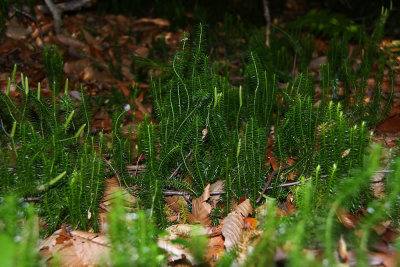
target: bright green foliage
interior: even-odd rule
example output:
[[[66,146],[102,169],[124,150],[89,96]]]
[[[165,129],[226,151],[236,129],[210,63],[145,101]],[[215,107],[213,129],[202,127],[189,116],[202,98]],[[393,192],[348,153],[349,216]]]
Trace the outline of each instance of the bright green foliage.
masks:
[[[43,51],[44,57],[44,62],[46,75],[50,86],[56,93],[60,92],[62,86],[63,78],[63,67],[64,65],[62,53],[57,51],[57,46],[55,45],[51,45],[53,46],[45,46]]]
[[[211,66],[204,50],[204,29],[201,25],[192,44],[188,44],[186,35],[182,41],[182,49],[175,54],[166,80],[152,80],[152,94],[158,122],[157,130],[148,120],[139,127],[139,142],[141,151],[146,154],[147,173],[138,180],[140,186],[153,194],[143,194],[143,204],[152,210],[157,222],[164,220],[162,205],[162,191],[167,188],[179,189],[199,195],[207,184],[221,178],[226,178],[227,198],[246,196],[254,202],[265,183],[269,171],[264,167],[267,138],[272,124],[275,128],[274,152],[282,167],[286,165],[289,157],[296,158],[296,165],[290,168],[299,175],[309,175],[318,167],[318,176],[329,176],[328,188],[332,186],[341,175],[362,164],[364,151],[368,144],[367,126],[383,117],[384,111],[368,114],[362,112],[356,108],[373,111],[384,100],[377,88],[369,104],[364,104],[365,90],[359,90],[360,81],[365,81],[372,73],[369,66],[381,58],[379,53],[375,53],[375,57],[365,57],[358,70],[354,72],[344,69],[350,62],[347,56],[348,50],[345,45],[354,35],[350,34],[341,41],[337,35],[328,54],[329,64],[321,68],[321,100],[317,105],[314,78],[307,74],[307,65],[312,49],[307,48],[314,40],[308,35],[299,41],[283,29],[275,28],[284,37],[271,39],[271,47],[267,47],[254,39],[245,66],[245,82],[238,88],[229,84],[228,77],[217,74],[218,66]],[[290,82],[292,68],[284,62],[297,58],[306,74],[300,74]],[[349,106],[343,108],[343,104],[349,104],[349,94],[354,95],[355,111],[348,115]],[[344,87],[344,95],[339,92],[340,83],[349,84],[353,82],[354,88]],[[288,81],[285,89],[278,85],[280,80]],[[283,41],[289,44],[278,47]],[[281,194],[283,189],[272,191]],[[361,120],[369,118],[366,124]],[[275,179],[272,185],[281,181]],[[382,30],[378,24],[377,31]],[[331,75],[333,68],[335,76]]]
[[[302,176],[302,186],[295,188],[294,198],[296,203],[297,210],[294,214],[284,217],[277,216],[275,209],[276,205],[273,199],[267,198],[266,203],[258,218],[261,222],[261,228],[264,232],[261,239],[247,258],[246,262],[241,266],[274,266],[274,258],[277,252],[277,248],[284,249],[288,257],[285,261],[285,266],[326,266],[340,266],[335,257],[338,242],[341,236],[346,240],[348,250],[356,249],[357,253],[357,265],[362,266],[367,266],[368,244],[372,244],[376,238],[373,227],[390,218],[395,225],[394,217],[398,216],[399,198],[399,166],[400,162],[398,157],[393,165],[394,172],[386,176],[388,184],[386,198],[372,200],[367,197],[371,181],[371,177],[379,166],[380,147],[373,147],[369,157],[365,158],[364,168],[353,170],[350,174],[342,176],[332,187],[329,193],[323,192],[324,188],[315,186],[320,178],[316,172],[307,182]],[[337,219],[336,212],[343,208],[354,208],[358,209],[362,206],[369,212],[363,215],[354,230],[348,231]],[[324,254],[322,259],[304,251],[311,247],[317,248]],[[326,183],[320,179],[319,183]],[[353,233],[358,232],[359,237]],[[361,204],[359,199],[364,199]]]
[[[34,208],[26,203],[22,203],[14,197],[7,196],[0,200],[0,249],[1,265],[5,267],[10,267],[15,266],[19,267],[42,266],[39,254],[36,249],[38,237],[38,220],[34,212]]]
[[[38,205],[39,215],[46,221],[49,233],[53,231],[67,219],[75,225],[79,225],[82,229],[97,228],[97,204],[102,192],[104,165],[101,157],[103,144],[102,136],[97,140],[88,137],[86,129],[90,127],[86,98],[82,95],[82,102],[80,106],[71,100],[68,94],[63,95],[57,101],[54,90],[52,98],[48,99],[35,92],[29,87],[28,79],[22,76],[23,84],[15,84],[21,95],[20,101],[16,101],[7,94],[0,93],[0,109],[2,128],[2,133],[0,137],[0,157],[1,161],[0,176],[0,194],[15,194],[23,198],[32,197],[39,199]],[[80,142],[82,134],[84,143]],[[13,79],[10,83],[16,83]]]
[[[165,257],[161,252],[156,243],[157,233],[159,232],[149,220],[149,215],[143,211],[139,211],[136,213],[127,213],[124,206],[123,195],[119,192],[114,199],[113,207],[110,216],[110,229],[109,229],[111,240],[112,249],[111,250],[111,260],[114,266],[160,266],[165,264]]]

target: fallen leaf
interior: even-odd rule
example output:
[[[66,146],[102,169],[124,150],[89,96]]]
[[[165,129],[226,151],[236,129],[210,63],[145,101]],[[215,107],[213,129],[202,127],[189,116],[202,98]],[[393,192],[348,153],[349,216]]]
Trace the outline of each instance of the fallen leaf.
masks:
[[[61,34],[59,34],[55,36],[55,39],[60,43],[68,47],[70,46],[85,49],[83,50],[88,51],[89,50],[87,45],[84,43],[78,40],[68,36]]]
[[[204,190],[202,196],[198,198],[194,198],[192,202],[192,214],[195,219],[200,223],[205,226],[207,226],[211,224],[211,220],[209,216],[212,210],[212,206],[208,203],[206,202],[210,197],[210,185],[208,184]]]
[[[121,185],[120,184],[117,178],[113,177],[115,178],[107,179],[105,181],[105,187],[102,199],[101,198],[101,203],[102,203],[108,207],[110,207],[112,199],[114,199],[117,191],[121,191],[122,193],[123,198],[125,202],[125,206],[133,207],[136,202],[137,202],[136,197],[129,193],[127,189]]]
[[[134,53],[135,55],[143,58],[147,58],[149,53],[149,49],[146,47],[137,47],[139,48],[135,49]]]
[[[158,18],[143,18],[136,20],[132,23],[132,26],[135,30],[140,31],[150,31],[156,29],[160,29],[169,27],[170,25],[169,21],[164,19]]]
[[[287,215],[289,215],[295,212],[296,211],[296,207],[294,202],[294,198],[293,194],[289,194],[287,197],[286,201],[284,205],[284,210],[285,210]]]
[[[347,263],[349,260],[349,256],[347,250],[347,245],[342,235],[341,236],[338,242],[338,253],[342,261],[343,262]]]
[[[205,257],[207,262],[208,262],[213,266],[220,258],[220,257],[224,250],[224,240],[222,236],[223,235],[219,235],[209,239],[207,252]]]
[[[6,35],[8,37],[12,39],[19,40],[27,39],[26,38],[27,36],[32,33],[32,29],[30,26],[26,27],[18,22],[17,18],[15,17],[13,17],[9,22],[7,26]]]
[[[336,211],[336,214],[340,222],[348,229],[354,229],[358,221],[357,217],[348,211],[342,208]]]
[[[225,188],[225,180],[217,180],[217,181],[210,185],[210,192],[214,192],[223,191]],[[210,196],[210,202],[213,208],[215,208],[217,203],[219,202],[220,198],[220,196],[218,195],[213,195],[215,196]]]
[[[175,261],[183,259],[187,259],[190,263],[195,264],[197,263],[193,256],[189,251],[189,250],[182,245],[181,244],[173,243],[173,240],[179,237],[184,238],[189,238],[195,231],[197,234],[206,235],[206,229],[198,225],[180,224],[176,224],[164,229],[171,234],[158,239],[157,243],[160,248],[168,252],[169,256],[169,261]]]
[[[61,266],[77,266],[98,265],[109,261],[108,259],[109,249],[108,240],[103,236],[104,235],[80,231],[75,231],[67,232],[65,225],[43,241],[39,248],[40,252],[49,263],[51,265],[52,256],[56,253],[59,255]]]
[[[252,213],[252,207],[248,199],[243,202],[235,208],[235,210],[228,214],[224,221],[224,224],[222,228],[222,234],[225,239],[224,243],[227,250],[231,249],[237,244],[240,239],[243,230],[244,224],[244,220],[248,215]]]
[[[288,178],[287,179],[291,181],[295,180],[295,179],[297,176],[298,175],[294,172],[290,172]]]
[[[274,171],[278,170],[279,169],[279,165],[278,160],[276,157],[271,156],[269,160],[272,167]]]

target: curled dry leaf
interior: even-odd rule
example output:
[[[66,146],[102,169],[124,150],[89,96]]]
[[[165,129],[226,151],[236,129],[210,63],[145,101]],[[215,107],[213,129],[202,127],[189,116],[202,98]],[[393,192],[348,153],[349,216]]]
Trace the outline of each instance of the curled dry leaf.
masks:
[[[286,201],[284,205],[284,209],[285,209],[287,215],[289,215],[295,212],[296,211],[296,207],[294,202],[294,198],[293,194],[289,194],[287,197]]]
[[[225,181],[223,180],[217,180],[217,181],[210,185],[210,191],[212,192],[223,191],[225,188]],[[217,203],[219,202],[220,196],[218,195],[214,195],[216,196],[210,196],[210,202],[213,208],[215,208]]]
[[[348,229],[355,229],[356,226],[358,222],[358,218],[354,215],[348,211],[344,209],[338,209],[336,212],[336,214],[340,222]]]
[[[160,29],[169,27],[170,25],[169,21],[164,19],[158,18],[140,18],[142,19],[135,20],[132,24],[135,30],[140,31],[148,31],[156,29]]]
[[[175,239],[179,237],[184,238],[188,238],[194,233],[202,235],[206,235],[206,230],[202,227],[198,225],[180,224],[176,224],[165,229],[171,234],[158,239],[157,243],[159,247],[169,253],[169,261],[176,261],[182,259],[187,259],[190,263],[195,264],[197,263],[195,259],[188,249],[182,245],[177,243],[171,242]]]
[[[224,224],[222,228],[222,234],[225,238],[225,246],[228,251],[235,246],[240,239],[241,235],[244,225],[244,220],[248,215],[252,213],[252,207],[249,200],[247,199],[236,207],[235,210],[228,214],[224,221]]]
[[[279,169],[279,165],[278,160],[276,157],[271,156],[269,160],[272,167],[274,171],[277,171]]]
[[[66,228],[63,227],[44,240],[40,247],[40,252],[44,257],[46,261],[50,261],[55,252],[59,254],[61,266],[80,266],[97,265],[108,261],[109,248],[108,241],[103,235],[99,234],[77,231],[67,232]]]
[[[340,257],[343,262],[347,263],[349,260],[349,255],[347,249],[347,245],[343,237],[344,236],[341,236],[338,242],[338,252]]]
[[[205,226],[207,226],[211,224],[211,220],[209,216],[212,210],[212,206],[208,203],[206,202],[210,197],[210,185],[208,184],[204,190],[202,196],[198,198],[194,198],[192,202],[192,214],[195,220]]]

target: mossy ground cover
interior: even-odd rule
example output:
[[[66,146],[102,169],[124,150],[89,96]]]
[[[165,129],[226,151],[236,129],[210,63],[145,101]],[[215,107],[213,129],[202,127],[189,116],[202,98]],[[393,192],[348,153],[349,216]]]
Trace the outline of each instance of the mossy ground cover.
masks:
[[[80,264],[156,266],[167,264],[265,266],[280,264],[291,266],[353,265],[364,266],[379,261],[385,266],[394,266],[400,243],[398,239],[400,175],[396,134],[382,135],[397,116],[398,42],[384,39],[385,26],[392,10],[382,8],[371,29],[343,15],[315,9],[294,22],[273,23],[267,46],[264,28],[249,25],[226,14],[221,24],[197,24],[187,30],[168,31],[170,24],[168,20],[109,15],[101,17],[94,13],[65,15],[63,32],[54,35],[50,17],[41,17],[40,34],[36,23],[29,26],[26,17],[9,18],[7,31],[0,48],[4,52],[0,99],[0,191],[1,197],[0,238],[14,245],[2,251],[2,257],[11,265],[27,266]],[[375,141],[380,138],[387,142],[383,148]]]

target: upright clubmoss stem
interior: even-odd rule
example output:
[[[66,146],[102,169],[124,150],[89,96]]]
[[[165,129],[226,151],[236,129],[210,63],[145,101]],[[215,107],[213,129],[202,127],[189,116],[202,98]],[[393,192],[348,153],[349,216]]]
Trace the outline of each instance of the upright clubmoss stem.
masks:
[[[37,100],[40,101],[41,95],[41,84],[39,81],[37,89]]]

